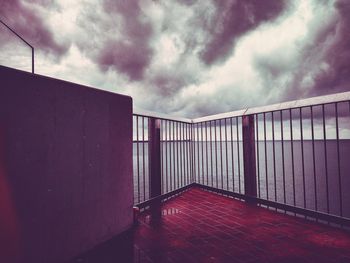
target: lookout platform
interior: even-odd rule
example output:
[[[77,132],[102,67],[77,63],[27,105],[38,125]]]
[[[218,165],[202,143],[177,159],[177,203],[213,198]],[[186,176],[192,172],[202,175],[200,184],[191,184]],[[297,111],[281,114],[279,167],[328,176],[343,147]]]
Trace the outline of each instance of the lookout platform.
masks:
[[[198,187],[194,187],[163,203],[162,208],[162,219],[155,223],[148,212],[141,213],[138,220],[138,224],[132,231],[115,241],[111,241],[91,251],[74,262],[105,262],[245,262],[249,263],[258,262],[350,262],[350,233],[319,222],[312,221],[253,205],[231,198],[204,190]],[[128,243],[131,247],[126,247]]]

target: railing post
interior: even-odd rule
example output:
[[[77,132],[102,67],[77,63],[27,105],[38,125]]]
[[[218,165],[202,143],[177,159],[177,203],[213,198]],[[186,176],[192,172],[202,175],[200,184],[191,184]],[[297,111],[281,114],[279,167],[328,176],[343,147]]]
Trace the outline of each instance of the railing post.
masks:
[[[246,115],[242,117],[243,141],[243,147],[244,169],[244,179],[245,195],[249,197],[256,197],[257,195],[256,169],[256,162],[255,143],[254,120],[254,115]]]
[[[160,120],[155,118],[149,118],[149,163],[150,179],[149,177],[150,182],[149,187],[150,185],[150,198],[154,198],[161,195],[161,173],[160,138]],[[161,207],[160,209],[161,201],[160,200],[154,201],[151,206],[151,210],[152,218],[154,220],[160,219],[161,215]]]

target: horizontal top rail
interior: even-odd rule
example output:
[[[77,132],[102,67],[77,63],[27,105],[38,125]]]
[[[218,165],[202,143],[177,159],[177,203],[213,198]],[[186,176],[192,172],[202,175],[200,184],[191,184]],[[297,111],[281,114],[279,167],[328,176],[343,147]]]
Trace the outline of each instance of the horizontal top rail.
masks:
[[[329,95],[313,97],[305,99],[289,101],[270,105],[258,107],[248,108],[241,110],[224,113],[217,114],[198,118],[192,120],[193,123],[197,123],[228,118],[263,113],[291,109],[304,107],[315,106],[325,104],[347,101],[350,101],[350,92],[343,92]]]
[[[164,120],[168,120],[187,123],[192,123],[192,120],[187,118],[177,117],[161,113],[154,112],[150,111],[142,110],[138,108],[133,108],[133,114],[138,116],[155,118]]]
[[[349,92],[345,92],[322,96],[313,97],[305,99],[296,100],[279,103],[265,106],[249,108],[244,109],[235,111],[206,116],[198,118],[192,119],[179,117],[175,117],[170,115],[148,111],[142,110],[134,107],[134,115],[142,116],[147,117],[152,117],[160,119],[176,121],[188,123],[199,123],[203,122],[235,117],[239,117],[247,115],[257,114],[276,111],[307,107],[346,101],[350,101],[350,90]]]

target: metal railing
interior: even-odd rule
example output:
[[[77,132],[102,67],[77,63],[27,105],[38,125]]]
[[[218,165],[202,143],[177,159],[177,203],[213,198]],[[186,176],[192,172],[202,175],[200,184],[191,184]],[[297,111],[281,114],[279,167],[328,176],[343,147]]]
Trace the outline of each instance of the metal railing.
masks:
[[[155,118],[161,119],[160,123],[162,195],[185,187],[193,185],[271,207],[343,225],[350,225],[350,193],[346,189],[350,189],[350,164],[347,160],[350,155],[350,92],[336,94],[248,109],[189,120],[154,114],[135,114],[135,118]],[[146,202],[147,198],[140,199],[135,200]]]
[[[138,110],[134,110],[133,121],[134,132],[133,137],[133,143],[134,183],[134,203],[136,204],[144,202],[157,195],[152,195],[151,186],[151,158],[152,152],[150,144],[153,138],[151,131],[154,121],[158,121],[159,131],[159,175],[161,179],[161,194],[166,194],[175,191],[192,183],[192,158],[193,154],[191,138],[192,134],[191,125],[191,120],[182,118],[175,118],[164,115]]]
[[[230,118],[218,119],[193,123],[194,166],[194,174],[195,182],[220,189],[223,189],[244,194],[243,148],[242,137],[242,116]]]
[[[0,23],[2,24],[9,30],[17,37],[28,46],[29,46],[31,50],[32,62],[32,72],[34,75],[34,59],[35,61],[34,47],[30,44],[19,34],[13,29],[2,20],[0,18]]]

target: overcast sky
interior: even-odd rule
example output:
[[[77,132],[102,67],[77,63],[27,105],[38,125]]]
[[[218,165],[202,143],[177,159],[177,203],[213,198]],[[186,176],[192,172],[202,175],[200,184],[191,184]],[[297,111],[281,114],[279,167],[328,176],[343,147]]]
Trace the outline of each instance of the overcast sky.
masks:
[[[0,17],[36,48],[36,73],[46,75],[132,96],[135,106],[148,110],[188,117],[196,117],[294,99],[345,91],[349,90],[350,76],[350,0],[296,0],[292,1],[272,0],[152,0],[0,0]],[[5,28],[1,26],[0,43],[0,64],[31,70],[30,50],[9,34]]]

